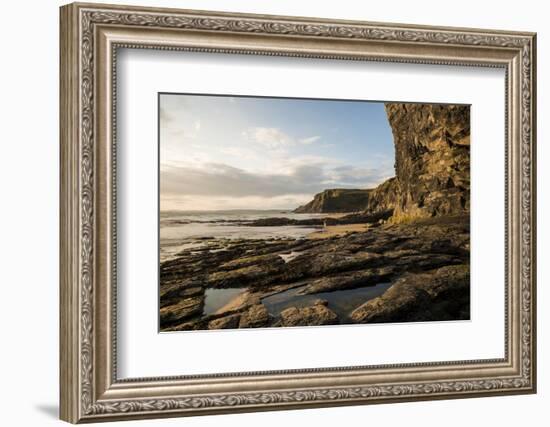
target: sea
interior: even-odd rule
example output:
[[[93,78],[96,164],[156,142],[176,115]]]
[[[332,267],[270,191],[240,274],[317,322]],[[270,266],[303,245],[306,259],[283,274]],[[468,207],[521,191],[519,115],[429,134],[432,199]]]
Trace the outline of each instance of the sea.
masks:
[[[190,249],[203,245],[206,239],[243,239],[302,238],[319,229],[311,226],[298,226],[294,225],[276,226],[266,226],[260,227],[243,225],[244,222],[259,219],[278,217],[278,218],[301,219],[319,218],[326,217],[328,214],[298,214],[291,211],[281,210],[222,210],[218,211],[160,211],[160,262],[171,259],[179,252],[185,249]]]

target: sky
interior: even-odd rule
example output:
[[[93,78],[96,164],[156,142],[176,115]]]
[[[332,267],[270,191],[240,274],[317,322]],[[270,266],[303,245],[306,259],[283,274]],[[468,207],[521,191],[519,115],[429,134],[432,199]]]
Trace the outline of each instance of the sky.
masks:
[[[394,175],[394,149],[392,135],[382,102],[198,95],[176,94],[159,94],[160,177],[160,210],[293,209],[310,201],[315,194],[330,188],[372,188]]]

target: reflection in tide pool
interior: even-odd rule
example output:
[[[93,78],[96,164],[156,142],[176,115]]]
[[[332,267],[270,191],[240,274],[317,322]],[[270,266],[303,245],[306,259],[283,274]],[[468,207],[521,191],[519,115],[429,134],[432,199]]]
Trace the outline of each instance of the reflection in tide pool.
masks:
[[[296,295],[305,287],[294,288],[265,298],[261,301],[266,307],[270,314],[276,316],[285,309],[291,307],[301,308],[302,307],[311,306],[316,300],[321,299],[328,301],[328,307],[338,315],[341,323],[350,323],[350,315],[352,311],[365,302],[382,295],[393,283],[382,283],[377,285],[353,289],[328,292],[306,295]]]
[[[205,290],[205,303],[203,311],[205,315],[213,314],[218,310],[224,306],[235,297],[244,292],[247,288],[238,288],[218,289],[210,288]]]

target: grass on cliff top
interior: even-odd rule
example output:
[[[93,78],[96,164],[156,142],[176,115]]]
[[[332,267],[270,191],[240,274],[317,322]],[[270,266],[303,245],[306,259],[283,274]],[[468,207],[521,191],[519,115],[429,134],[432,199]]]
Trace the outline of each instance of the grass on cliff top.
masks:
[[[397,224],[395,225],[404,224],[408,224],[418,222],[422,220],[427,218],[419,215],[411,214],[400,214],[398,215],[394,215],[389,218],[388,219],[386,223],[387,224]]]

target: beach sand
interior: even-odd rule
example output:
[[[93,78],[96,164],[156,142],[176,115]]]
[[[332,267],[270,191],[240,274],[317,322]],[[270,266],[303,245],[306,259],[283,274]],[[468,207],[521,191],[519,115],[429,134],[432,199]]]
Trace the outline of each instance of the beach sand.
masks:
[[[368,224],[345,224],[343,225],[332,225],[326,226],[323,230],[313,232],[307,235],[307,239],[323,239],[332,237],[337,236],[341,236],[349,233],[358,232],[363,232],[368,230],[369,226]]]

